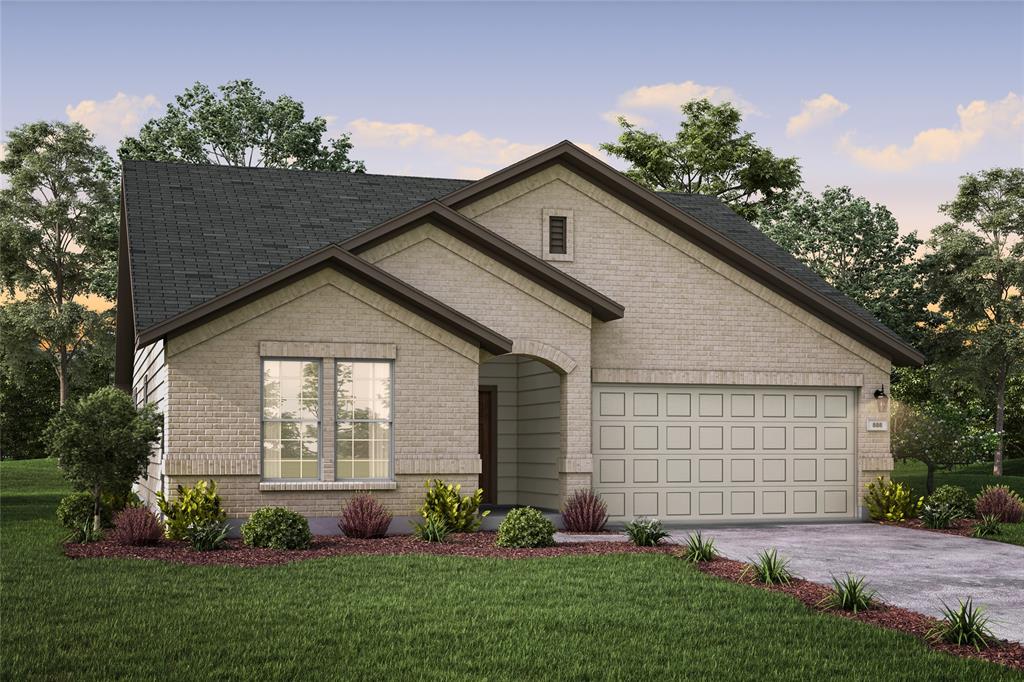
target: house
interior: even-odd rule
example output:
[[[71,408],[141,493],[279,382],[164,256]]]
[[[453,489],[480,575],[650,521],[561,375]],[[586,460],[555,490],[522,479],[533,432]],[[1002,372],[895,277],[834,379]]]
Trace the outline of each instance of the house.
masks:
[[[156,401],[165,418],[164,442],[137,490],[147,499],[200,479],[216,479],[230,517],[244,517],[260,506],[285,505],[314,519],[335,519],[346,497],[369,490],[398,515],[417,513],[427,479],[438,478],[484,489],[488,503],[557,509],[571,491],[591,487],[606,500],[613,521],[648,515],[679,523],[860,519],[864,484],[892,469],[885,397],[892,365],[920,365],[923,355],[713,197],[647,191],[569,142],[563,142],[478,181],[137,162],[124,164],[117,339],[117,383],[144,401]]]

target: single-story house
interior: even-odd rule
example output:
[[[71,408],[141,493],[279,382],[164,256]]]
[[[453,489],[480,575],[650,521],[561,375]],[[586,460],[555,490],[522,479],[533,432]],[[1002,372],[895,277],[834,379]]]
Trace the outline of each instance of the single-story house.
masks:
[[[166,420],[162,446],[137,489],[146,500],[201,479],[215,479],[230,517],[240,518],[265,505],[287,506],[313,519],[336,518],[346,498],[369,490],[397,515],[415,514],[430,478],[483,487],[486,502],[557,510],[572,491],[590,487],[604,498],[614,522],[647,515],[678,523],[858,519],[865,483],[892,470],[886,394],[892,365],[919,365],[923,355],[713,197],[649,191],[569,142],[563,142],[478,181],[129,161],[123,171],[116,382],[139,401],[156,401]]]

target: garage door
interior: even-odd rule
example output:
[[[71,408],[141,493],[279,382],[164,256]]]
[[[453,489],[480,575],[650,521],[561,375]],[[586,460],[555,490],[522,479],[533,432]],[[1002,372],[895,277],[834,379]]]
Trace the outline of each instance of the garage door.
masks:
[[[854,390],[774,387],[631,385],[594,385],[593,412],[594,489],[606,502],[613,520],[647,516],[678,522],[740,521],[855,517],[857,505],[855,494],[856,402]]]

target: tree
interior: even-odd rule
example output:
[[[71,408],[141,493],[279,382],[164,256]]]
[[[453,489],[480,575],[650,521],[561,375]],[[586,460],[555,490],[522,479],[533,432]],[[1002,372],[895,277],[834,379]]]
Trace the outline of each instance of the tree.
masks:
[[[933,316],[926,311],[927,294],[920,286],[920,267],[915,255],[922,242],[915,233],[900,236],[898,222],[885,206],[870,203],[866,198],[854,195],[849,187],[826,187],[819,198],[805,191],[798,192],[763,211],[758,225],[766,234],[836,288],[860,304],[897,333],[910,340],[920,341],[923,332],[918,323]]]
[[[927,244],[931,251],[923,261],[927,289],[933,293],[944,317],[944,326],[941,335],[956,355],[956,365],[970,378],[992,406],[995,430],[1000,436],[994,455],[993,474],[1002,476],[1007,391],[1012,379],[1024,370],[1024,304],[1021,293],[1024,288],[1024,168],[996,169],[963,176],[955,199],[939,208],[952,220],[935,229]]]
[[[365,172],[363,162],[349,159],[352,144],[347,133],[325,141],[327,122],[322,116],[306,122],[303,104],[284,94],[275,100],[265,99],[265,92],[248,79],[231,81],[217,88],[219,96],[203,83],[197,82],[175,98],[175,103],[169,104],[165,116],[148,121],[137,136],[124,138],[119,149],[120,159],[134,159],[242,166],[255,166],[350,172]]]
[[[94,512],[94,529],[99,529],[101,499],[104,494],[124,495],[135,480],[146,472],[152,448],[160,439],[162,420],[152,403],[136,409],[129,394],[108,385],[85,397],[65,404],[47,427],[46,436],[50,455],[57,458],[64,475],[77,488],[88,492],[93,496]]]
[[[978,426],[982,421],[979,417],[977,404],[929,403],[922,406],[914,406],[904,403],[896,403],[891,416],[891,446],[894,457],[917,459],[927,466],[926,491],[929,495],[935,490],[934,477],[936,471],[987,459],[993,452],[1000,438],[994,431]]]
[[[47,354],[58,379],[60,405],[69,397],[69,369],[76,355],[91,344],[94,334],[110,323],[111,313],[100,313],[80,303],[79,298],[91,292],[112,300],[116,290],[118,175],[107,151],[93,143],[93,135],[80,124],[40,122],[23,125],[9,132],[6,154],[0,162],[0,171],[8,177],[9,186],[0,191],[0,250],[4,255],[0,268],[3,286],[14,301],[3,306],[4,340],[11,354],[20,347],[25,353],[39,347]]]
[[[605,143],[600,146],[603,151],[627,161],[632,165],[626,174],[636,182],[652,189],[717,196],[748,220],[757,220],[761,208],[772,205],[802,184],[798,159],[777,157],[771,150],[756,144],[752,133],[739,131],[742,115],[732,104],[713,105],[707,98],[682,104],[683,121],[674,139],[666,140],[657,133],[645,131],[630,123],[623,116],[618,119],[622,131],[616,143]]]

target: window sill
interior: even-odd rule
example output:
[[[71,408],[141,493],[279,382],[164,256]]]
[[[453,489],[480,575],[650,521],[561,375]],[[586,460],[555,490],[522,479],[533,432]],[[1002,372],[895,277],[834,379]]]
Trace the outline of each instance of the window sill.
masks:
[[[293,491],[323,491],[346,490],[366,491],[373,490],[395,490],[398,484],[394,481],[261,481],[258,489],[262,492]]]

